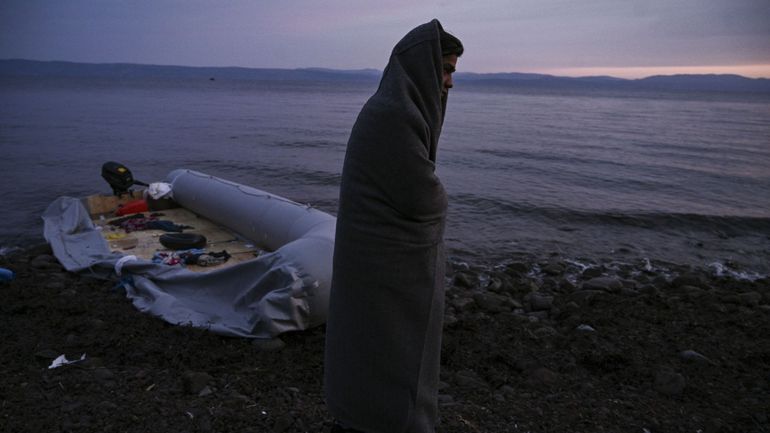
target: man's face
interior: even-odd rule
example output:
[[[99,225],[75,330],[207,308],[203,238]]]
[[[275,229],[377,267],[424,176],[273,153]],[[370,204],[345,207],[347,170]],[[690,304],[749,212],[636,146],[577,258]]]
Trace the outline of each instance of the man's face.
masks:
[[[443,69],[442,92],[442,96],[446,98],[449,89],[453,87],[453,83],[452,76],[456,69],[456,64],[458,59],[457,55],[451,54],[452,55],[443,56]]]

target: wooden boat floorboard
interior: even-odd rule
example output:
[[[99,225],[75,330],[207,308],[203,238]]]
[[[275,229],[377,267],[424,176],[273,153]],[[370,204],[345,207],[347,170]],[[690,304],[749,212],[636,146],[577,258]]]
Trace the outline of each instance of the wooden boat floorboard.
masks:
[[[192,227],[184,230],[184,233],[195,233],[205,236],[207,243],[203,249],[209,252],[227,251],[231,256],[227,262],[214,266],[206,266],[190,265],[186,266],[190,271],[201,272],[231,266],[237,263],[253,259],[263,251],[249,241],[239,237],[232,231],[196,214],[182,207],[175,207],[160,210],[143,212],[144,216],[156,215],[158,219]],[[144,230],[127,232],[121,228],[108,224],[122,217],[115,217],[112,213],[119,204],[136,198],[131,197],[121,200],[111,196],[91,196],[86,199],[87,207],[96,226],[101,227],[102,235],[112,251],[128,255],[134,255],[142,259],[151,260],[157,252],[172,252],[160,243],[160,236],[168,232],[161,230]],[[104,213],[106,209],[110,213]]]

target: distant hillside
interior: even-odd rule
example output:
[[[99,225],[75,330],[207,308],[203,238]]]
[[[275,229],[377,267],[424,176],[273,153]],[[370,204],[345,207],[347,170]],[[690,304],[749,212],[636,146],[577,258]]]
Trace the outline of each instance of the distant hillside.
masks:
[[[770,92],[770,79],[752,79],[737,75],[732,75],[728,74],[718,75],[711,74],[709,75],[688,75],[654,76],[645,78],[640,80],[636,80],[637,86],[661,89],[676,90],[690,90],[711,89],[724,91],[741,92]]]
[[[16,59],[0,60],[0,75],[13,76],[49,76],[72,77],[109,77],[132,78],[180,78],[223,79],[280,80],[318,80],[322,81],[343,80],[371,80],[379,78],[381,72],[373,69],[355,70],[337,70],[317,68],[291,69],[246,68],[238,67],[197,67],[150,65],[124,63],[104,64],[79,63],[60,61],[35,61]]]
[[[528,88],[573,89],[640,90],[665,91],[732,92],[770,93],[770,79],[754,79],[736,75],[686,75],[654,76],[641,79],[623,79],[605,76],[583,77],[562,77],[540,74],[504,73],[486,74],[464,73],[457,73],[456,82],[466,82],[481,85],[487,85]]]
[[[151,78],[232,79],[259,80],[338,81],[377,81],[382,72],[374,69],[350,70],[339,70],[319,68],[279,69],[228,67],[196,67],[149,65],[122,63],[104,64],[79,63],[59,61],[37,61],[10,59],[0,61],[0,75],[13,76]],[[735,75],[687,75],[655,76],[633,80],[604,76],[582,77],[573,78],[531,73],[467,73],[457,72],[455,80],[459,83],[465,82],[481,86],[502,86],[516,88],[542,89],[672,91],[770,93],[770,79],[753,79]]]

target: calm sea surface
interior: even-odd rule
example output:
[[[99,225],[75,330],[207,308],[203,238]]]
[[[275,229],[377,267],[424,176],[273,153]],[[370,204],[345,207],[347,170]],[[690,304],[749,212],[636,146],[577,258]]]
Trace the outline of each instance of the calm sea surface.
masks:
[[[522,253],[543,257],[556,253],[575,260],[615,259],[636,262],[647,259],[706,266],[716,263],[752,275],[770,273],[770,99],[755,96],[639,93],[557,93],[463,86],[460,82],[452,92],[440,144],[437,170],[449,194],[450,205],[446,238],[450,254],[454,259],[493,264]],[[376,83],[343,83],[106,79],[0,78],[0,218],[0,248],[4,250],[42,240],[41,212],[59,195],[82,196],[111,190],[99,175],[102,163],[111,159],[127,165],[139,181],[160,181],[174,168],[191,168],[256,187],[335,213],[341,168],[347,137],[362,104],[375,91]]]

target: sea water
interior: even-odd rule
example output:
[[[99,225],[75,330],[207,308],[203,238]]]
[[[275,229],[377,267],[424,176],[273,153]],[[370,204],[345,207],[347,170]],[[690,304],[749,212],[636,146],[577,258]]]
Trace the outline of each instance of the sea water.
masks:
[[[631,262],[649,260],[733,269],[755,276],[770,273],[770,99],[760,95],[573,91],[567,94],[554,91],[456,85],[451,93],[438,153],[437,172],[450,196],[446,240],[451,258],[493,264],[523,254],[541,257],[552,255],[580,261],[615,258]],[[174,168],[189,168],[233,180],[335,213],[341,170],[348,134],[362,105],[375,90],[378,82],[294,82],[219,80],[40,78],[0,78],[0,218],[0,248],[6,250],[42,241],[41,213],[58,195],[80,196],[111,191],[100,175],[101,163],[113,160],[129,166],[135,178],[147,182],[161,181]]]

